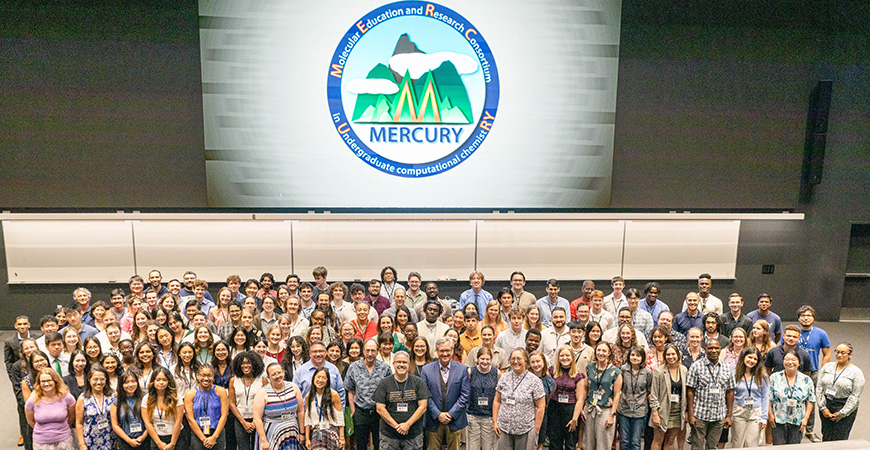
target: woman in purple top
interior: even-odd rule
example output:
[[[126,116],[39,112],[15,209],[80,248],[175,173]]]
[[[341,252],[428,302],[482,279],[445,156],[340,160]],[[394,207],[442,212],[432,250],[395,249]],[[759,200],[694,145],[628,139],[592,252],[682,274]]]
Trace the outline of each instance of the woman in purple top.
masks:
[[[74,444],[71,429],[75,419],[75,400],[55,370],[48,368],[43,368],[38,372],[33,393],[25,404],[27,422],[33,429],[33,450],[74,450]]]
[[[559,450],[573,450],[577,447],[578,433],[578,424],[583,404],[578,398],[582,399],[582,381],[586,374],[576,367],[574,352],[571,347],[566,345],[559,348],[556,353],[556,359],[554,366],[550,368],[550,373],[555,381],[557,387],[550,393],[547,411],[548,420],[547,433],[550,439],[550,449]]]

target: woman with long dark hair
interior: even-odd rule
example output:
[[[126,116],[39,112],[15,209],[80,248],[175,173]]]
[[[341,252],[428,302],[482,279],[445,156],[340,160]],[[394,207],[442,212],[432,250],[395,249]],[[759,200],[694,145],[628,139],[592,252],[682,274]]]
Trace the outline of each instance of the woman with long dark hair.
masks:
[[[310,450],[334,450],[344,447],[345,442],[344,433],[344,416],[340,396],[335,390],[331,389],[329,371],[325,368],[320,368],[315,371],[312,378],[312,389],[306,397],[305,408],[308,412],[305,422],[305,437],[306,447]]]
[[[114,435],[111,428],[105,425],[110,424],[110,412],[113,401],[113,392],[108,384],[108,374],[101,366],[95,365],[88,370],[83,391],[76,404],[76,431],[80,450],[113,450],[116,444]]]
[[[144,392],[147,388],[153,369],[159,365],[155,363],[156,350],[149,342],[141,342],[136,348],[134,352],[135,362],[133,370],[140,378],[140,386]]]
[[[120,387],[117,393],[117,398],[110,408],[112,428],[119,439],[118,445],[119,450],[147,449],[149,444],[145,442],[148,438],[142,415],[142,403],[143,393],[140,386],[137,373],[131,370],[125,370],[118,376]]]
[[[262,359],[255,353],[250,350],[237,354],[233,361],[233,376],[229,385],[228,397],[230,401],[230,410],[235,418],[234,429],[236,442],[239,450],[253,450],[256,428],[253,422],[253,412],[254,398],[263,386],[262,377],[264,369]]]
[[[735,383],[733,406],[732,444],[733,448],[754,447],[759,446],[759,440],[766,425],[769,405],[769,386],[767,377],[764,370],[761,352],[758,348],[751,346],[743,349],[736,360]],[[735,332],[742,329],[736,327]]]
[[[68,368],[69,374],[63,378],[64,383],[66,384],[74,398],[78,399],[82,395],[86,380],[86,375],[91,366],[84,351],[80,349],[76,349],[71,353]]]
[[[174,378],[169,369],[156,365],[147,386],[147,392],[142,402],[142,415],[145,426],[152,441],[152,450],[172,450],[178,447],[182,429],[183,407],[179,402]],[[183,443],[183,448],[187,447],[187,443]]]

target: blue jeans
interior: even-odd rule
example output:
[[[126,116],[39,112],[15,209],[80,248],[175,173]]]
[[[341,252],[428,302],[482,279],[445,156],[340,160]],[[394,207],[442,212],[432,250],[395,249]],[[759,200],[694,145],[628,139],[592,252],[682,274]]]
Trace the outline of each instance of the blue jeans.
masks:
[[[626,417],[622,415],[618,415],[619,421],[621,437],[621,441],[620,450],[639,450],[641,441],[646,423],[646,416],[635,418]]]

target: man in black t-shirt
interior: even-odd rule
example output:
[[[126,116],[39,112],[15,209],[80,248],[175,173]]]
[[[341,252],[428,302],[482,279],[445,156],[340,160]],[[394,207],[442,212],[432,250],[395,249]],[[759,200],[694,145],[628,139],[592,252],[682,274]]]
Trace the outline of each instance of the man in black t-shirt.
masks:
[[[400,351],[395,354],[393,359],[394,375],[383,379],[376,389],[373,398],[376,403],[377,412],[381,416],[380,429],[380,449],[385,450],[417,450],[423,448],[423,426],[422,417],[426,410],[430,393],[427,386],[420,377],[409,373],[410,358],[408,352]]]

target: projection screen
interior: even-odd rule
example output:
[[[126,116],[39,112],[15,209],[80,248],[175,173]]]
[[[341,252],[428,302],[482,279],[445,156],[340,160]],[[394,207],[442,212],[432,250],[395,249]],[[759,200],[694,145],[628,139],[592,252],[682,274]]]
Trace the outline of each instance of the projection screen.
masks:
[[[485,1],[393,2],[326,0],[317,2],[199,0],[206,164],[210,207],[375,207],[568,208],[609,206],[615,114],[621,2],[606,0],[567,1]]]

